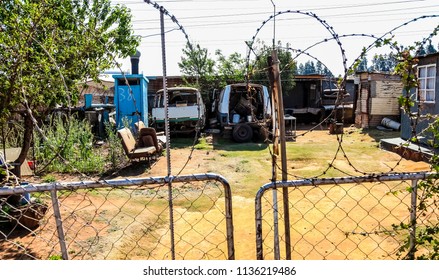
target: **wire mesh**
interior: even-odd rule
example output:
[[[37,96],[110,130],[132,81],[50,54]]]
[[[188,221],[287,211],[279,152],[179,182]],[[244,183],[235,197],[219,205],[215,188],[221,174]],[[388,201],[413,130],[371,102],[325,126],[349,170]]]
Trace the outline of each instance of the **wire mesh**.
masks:
[[[301,180],[284,182],[280,185],[288,188],[290,221],[284,221],[285,209],[280,201],[273,201],[273,194],[280,191],[272,184],[265,186],[256,199],[257,251],[258,259],[275,259],[275,248],[279,246],[281,254],[280,258],[285,259],[286,252],[285,235],[285,227],[289,228],[291,232],[291,253],[292,259],[330,259],[334,260],[393,259],[407,258],[410,241],[416,242],[415,236],[411,236],[410,232],[422,231],[428,225],[433,227],[438,225],[439,213],[435,204],[437,197],[429,197],[423,210],[416,212],[419,207],[419,200],[424,199],[422,193],[416,193],[418,200],[417,207],[412,208],[412,185],[420,176],[426,178],[426,174],[415,173],[386,178],[378,176],[322,179],[319,183],[312,180]],[[415,249],[417,256],[432,250],[431,243],[417,243]],[[276,221],[279,225],[279,244],[275,244],[274,225]],[[273,220],[275,211],[279,213],[279,221]],[[411,218],[412,211],[417,214]]]
[[[171,227],[175,229],[175,259],[226,259],[233,258],[233,240],[231,218],[231,203],[225,201],[230,198],[227,182],[212,175],[174,177],[172,184],[172,195],[174,211],[174,224],[169,224],[168,187],[164,177],[142,182],[141,178],[125,186],[122,180],[112,187],[108,185],[114,182],[108,181],[102,184],[84,182],[81,187],[69,185],[55,185],[56,199],[53,205],[48,185],[37,185],[28,187],[32,202],[18,206],[12,199],[23,199],[24,194],[10,194],[11,190],[0,189],[2,223],[0,227],[0,259],[52,259],[63,258],[83,260],[92,259],[140,259],[157,260],[170,259],[172,254],[171,249],[170,231]],[[55,217],[58,206],[64,236],[60,236],[60,232]],[[39,215],[30,215],[30,208]],[[67,252],[62,251],[63,242]]]

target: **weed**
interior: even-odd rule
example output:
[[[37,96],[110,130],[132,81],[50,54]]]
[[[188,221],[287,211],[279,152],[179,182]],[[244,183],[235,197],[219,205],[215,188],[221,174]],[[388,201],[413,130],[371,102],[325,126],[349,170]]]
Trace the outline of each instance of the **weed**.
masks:
[[[242,160],[236,165],[235,170],[235,172],[248,173],[251,171],[249,167],[249,161],[247,160]]]
[[[40,162],[39,166],[45,167],[47,171],[60,172],[69,172],[78,171],[84,173],[99,173],[103,171],[104,167],[104,158],[100,152],[92,147],[94,138],[89,122],[78,120],[75,116],[53,115],[50,119],[49,123],[43,126],[42,129],[46,137],[44,140],[40,135],[35,133],[35,157]]]
[[[53,174],[48,174],[46,175],[42,178],[42,180],[43,182],[48,183],[52,183],[57,181],[55,177],[56,176],[51,175]]]
[[[107,160],[110,164],[111,170],[115,170],[126,160],[126,156],[123,152],[123,148],[120,140],[117,135],[117,133],[114,127],[109,123],[105,123],[105,128],[107,136],[108,152],[108,153],[106,157]]]
[[[198,143],[195,145],[195,149],[202,150],[211,150],[212,148],[211,144],[209,143],[208,142],[206,138],[204,137],[200,137],[202,138],[198,139]]]

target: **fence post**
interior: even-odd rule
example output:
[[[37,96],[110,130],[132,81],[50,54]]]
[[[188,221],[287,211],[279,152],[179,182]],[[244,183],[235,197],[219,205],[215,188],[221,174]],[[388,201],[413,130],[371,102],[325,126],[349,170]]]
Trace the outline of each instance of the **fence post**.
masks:
[[[264,192],[265,191],[261,191],[262,187],[258,192],[255,199],[255,216],[256,236],[256,259],[259,260],[263,260],[263,246],[262,227],[262,204],[261,199]]]
[[[416,245],[416,238],[417,210],[417,186],[418,180],[412,180],[411,197],[410,219],[410,236],[409,251],[407,257],[408,259],[413,260],[415,259]]]
[[[69,260],[68,255],[64,232],[62,224],[61,214],[60,211],[58,198],[56,189],[52,189],[51,191],[51,195],[52,205],[54,213],[56,224],[59,242],[60,243],[62,258],[65,260]]]

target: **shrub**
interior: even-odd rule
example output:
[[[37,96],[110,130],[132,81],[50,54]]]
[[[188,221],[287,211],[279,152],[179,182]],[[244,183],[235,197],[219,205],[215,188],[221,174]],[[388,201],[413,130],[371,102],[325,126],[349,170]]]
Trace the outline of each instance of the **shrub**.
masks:
[[[41,167],[47,171],[52,172],[73,172],[75,171],[88,174],[93,173],[101,173],[104,169],[104,157],[101,152],[93,148],[93,143],[94,137],[90,125],[87,121],[83,121],[79,120],[73,116],[68,117],[62,114],[55,114],[51,116],[48,124],[41,127],[45,137],[35,134],[35,157]]]

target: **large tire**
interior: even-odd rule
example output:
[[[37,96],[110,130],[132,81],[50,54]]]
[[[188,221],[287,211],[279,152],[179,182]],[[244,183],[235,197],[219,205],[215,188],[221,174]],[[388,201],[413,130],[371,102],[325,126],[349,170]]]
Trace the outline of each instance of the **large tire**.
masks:
[[[233,140],[239,143],[249,142],[252,139],[253,135],[253,129],[248,125],[243,123],[235,126],[232,134]]]

